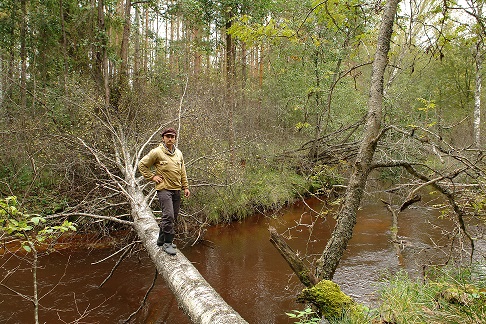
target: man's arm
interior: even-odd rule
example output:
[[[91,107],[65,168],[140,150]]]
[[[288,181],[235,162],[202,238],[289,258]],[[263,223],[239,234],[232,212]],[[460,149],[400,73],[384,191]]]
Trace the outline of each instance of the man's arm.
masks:
[[[154,150],[151,150],[150,152],[141,159],[138,165],[139,170],[146,180],[153,180],[155,173],[151,171],[151,168],[156,161],[156,156]]]

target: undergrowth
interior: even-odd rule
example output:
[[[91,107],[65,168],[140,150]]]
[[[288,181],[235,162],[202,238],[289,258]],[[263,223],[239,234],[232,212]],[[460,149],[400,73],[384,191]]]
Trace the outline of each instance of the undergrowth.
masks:
[[[426,278],[422,281],[410,279],[405,273],[401,272],[391,279],[381,290],[381,298],[382,303],[379,309],[382,318],[388,322],[397,323],[484,323],[486,316],[486,264],[476,264],[469,268],[456,269],[450,268],[434,268],[428,272]]]
[[[299,193],[308,189],[309,185],[305,177],[301,176],[290,170],[286,169],[282,169],[278,170],[270,168],[261,167],[259,168],[247,168],[231,183],[225,186],[219,187],[210,187],[207,189],[198,191],[197,196],[187,202],[189,204],[189,208],[194,209],[196,205],[205,206],[202,211],[211,223],[226,222],[243,219],[255,213],[255,211],[263,212],[280,208],[286,204],[295,200]]]
[[[404,270],[383,281],[379,290],[379,306],[375,309],[369,309],[365,307],[354,307],[345,311],[340,318],[328,319],[329,324],[365,324],[369,323],[408,324],[438,323],[459,324],[465,323],[472,324],[486,323],[486,264],[482,263],[465,268],[433,268],[428,271],[425,278],[412,279]],[[293,311],[291,318],[299,317],[296,323],[307,324],[316,322],[315,313],[309,310],[305,312]]]

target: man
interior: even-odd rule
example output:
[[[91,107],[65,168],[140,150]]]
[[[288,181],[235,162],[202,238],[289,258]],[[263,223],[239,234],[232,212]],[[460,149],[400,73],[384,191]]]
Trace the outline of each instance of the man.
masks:
[[[175,245],[173,242],[175,234],[175,225],[179,212],[181,200],[181,190],[184,190],[184,196],[188,198],[190,194],[186,172],[182,152],[175,146],[177,135],[175,128],[167,128],[162,133],[163,142],[157,147],[153,149],[146,155],[141,160],[138,167],[145,179],[155,182],[155,188],[157,191],[160,207],[162,211],[162,217],[157,245],[162,247],[165,252],[171,255],[176,255]],[[155,172],[151,171],[153,166]]]

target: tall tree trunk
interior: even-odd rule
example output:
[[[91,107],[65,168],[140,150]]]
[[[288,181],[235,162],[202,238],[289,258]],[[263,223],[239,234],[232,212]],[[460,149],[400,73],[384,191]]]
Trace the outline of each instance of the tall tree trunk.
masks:
[[[2,52],[4,58],[5,69],[7,72],[3,80],[2,95],[3,97],[1,103],[3,107],[4,102],[4,98],[11,98],[12,94],[14,74],[15,58],[15,37],[16,15],[16,1],[13,1],[12,6],[8,31],[9,44],[8,48],[0,49],[0,51],[5,51],[4,53]],[[13,119],[13,115],[10,108],[8,108],[8,105],[5,105],[5,116],[9,122]]]
[[[144,14],[145,12],[145,25],[144,44],[142,53],[143,57],[143,68],[142,66],[143,75],[146,76],[148,72],[148,65],[152,54],[149,49],[149,34],[151,29],[153,30],[153,27],[152,29],[150,23],[149,14],[149,10],[145,8]]]
[[[257,54],[258,66],[258,81],[259,89],[260,91],[263,87],[264,67],[264,46],[262,43]],[[260,95],[258,99],[258,109],[261,110],[262,106],[263,99],[261,95]],[[261,90],[260,93],[264,93]]]
[[[320,75],[319,66],[320,54],[318,49],[316,49],[313,54],[315,83],[314,86],[316,90],[314,94],[316,114],[317,114],[316,119],[316,125],[315,130],[314,141],[310,153],[311,158],[316,159],[318,155],[318,138],[320,137],[322,125],[322,118],[323,112],[320,111],[321,100],[320,92],[319,90],[321,85],[320,82]]]
[[[171,16],[169,23],[170,25],[170,30],[169,37],[167,37],[168,41],[167,46],[168,46],[169,60],[169,68],[171,72],[172,75],[177,73],[177,71],[175,68],[176,64],[176,54],[174,53],[175,47],[173,46],[175,39],[175,32],[177,20],[176,18]]]
[[[480,27],[476,27],[479,31],[477,33],[478,40],[476,44],[476,55],[475,59],[476,67],[476,78],[474,96],[474,144],[478,149],[481,148],[481,99],[482,71],[482,67],[483,61],[482,57],[484,44],[482,39]],[[482,19],[483,10],[483,6],[480,2],[477,5],[477,15],[476,19],[480,25],[480,19]]]
[[[27,104],[27,91],[26,87],[27,71],[27,51],[26,47],[27,37],[27,13],[26,0],[21,0],[21,18],[20,41],[20,56],[21,62],[20,83],[21,105],[21,109],[25,111]]]
[[[483,43],[481,39],[479,39],[476,45],[475,62],[475,75],[476,73],[475,82],[475,91],[474,96],[475,100],[474,109],[474,144],[476,148],[480,149],[481,145],[481,127],[480,129],[481,121],[481,98],[482,76],[482,53]]]
[[[202,42],[202,37],[201,28],[199,27],[194,27],[192,32],[193,36],[193,42],[195,45],[195,49],[193,53],[193,73],[196,78],[198,77],[201,71],[202,63],[202,54],[200,50],[199,49],[200,45]]]
[[[108,37],[105,24],[104,5],[104,0],[98,0],[98,22],[99,30],[103,35],[103,39],[101,43],[101,71],[103,82],[105,108],[109,108],[110,100],[109,69],[107,49],[108,43]]]
[[[62,34],[62,42],[63,64],[63,83],[64,93],[67,94],[67,88],[68,68],[68,64],[67,43],[67,37],[65,27],[64,11],[64,7],[63,0],[59,0],[60,17]],[[68,107],[71,105],[67,105]]]
[[[317,264],[316,274],[319,279],[332,279],[348,243],[352,236],[353,230],[356,223],[356,213],[361,201],[366,183],[370,170],[371,164],[380,132],[381,126],[383,98],[384,72],[388,62],[388,55],[393,27],[395,17],[399,0],[389,0],[385,7],[377,42],[377,48],[373,64],[368,105],[368,114],[363,137],[357,157],[353,167],[353,171],[346,191],[344,205],[338,216],[337,222],[333,231],[332,235],[325,248]]]
[[[244,89],[246,85],[246,83],[248,79],[248,65],[247,54],[248,56],[247,44],[244,42],[242,42],[241,47],[241,72],[242,84],[241,88]]]
[[[141,24],[140,13],[138,6],[139,5],[135,5],[135,17],[134,40],[134,44],[133,73],[133,83],[135,89],[139,89],[140,85],[141,65],[142,67],[141,60],[141,41],[140,28]]]
[[[227,8],[228,15],[226,18],[225,32],[226,38],[225,62],[226,76],[226,101],[225,99],[228,115],[228,142],[230,154],[230,160],[232,164],[234,161],[234,152],[233,150],[235,134],[234,117],[236,101],[235,94],[235,82],[236,72],[235,68],[236,58],[236,45],[233,37],[227,32],[233,23],[233,16],[234,18],[233,8]]]
[[[125,89],[128,85],[128,55],[131,25],[131,0],[126,0],[124,10],[124,24],[120,52],[120,61],[121,59],[120,68],[120,78],[119,83],[120,89]]]
[[[100,89],[103,89],[104,99],[104,104],[105,108],[109,108],[110,98],[109,75],[107,49],[107,43],[108,39],[105,22],[104,7],[104,0],[98,0],[97,4],[92,0],[93,11],[96,12],[97,28],[93,29],[98,31],[94,39],[98,45],[93,45],[94,59],[95,62],[93,72],[97,83]],[[99,113],[99,109],[95,108],[97,113]]]

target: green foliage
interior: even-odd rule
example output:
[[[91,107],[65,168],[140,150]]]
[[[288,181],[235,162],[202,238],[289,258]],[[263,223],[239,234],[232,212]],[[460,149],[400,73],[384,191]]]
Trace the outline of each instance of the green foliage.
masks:
[[[319,193],[321,191],[331,187],[339,184],[343,184],[345,179],[344,172],[344,166],[338,165],[325,165],[321,164],[314,167],[311,173],[310,179],[311,183],[311,191]]]
[[[286,313],[286,314],[290,319],[294,319],[299,320],[293,323],[300,324],[307,324],[318,323],[320,322],[320,318],[318,317],[316,312],[314,312],[311,308],[307,308],[302,311],[298,310],[293,310],[292,313]]]
[[[212,222],[216,222],[229,221],[235,219],[242,219],[253,214],[257,210],[261,212],[280,208],[285,204],[292,201],[297,197],[297,193],[307,188],[307,182],[303,177],[288,169],[282,169],[280,170],[268,167],[247,167],[234,182],[223,187],[216,187],[202,191],[198,191],[197,197],[191,198],[190,204],[201,205],[200,201],[204,201],[205,208],[204,212]]]
[[[472,212],[475,215],[480,217],[485,224],[486,222],[486,193],[482,190],[472,190],[466,194],[464,198],[466,207],[472,210]],[[484,183],[484,179],[480,178],[479,182],[482,186]]]
[[[49,214],[57,212],[65,208],[67,204],[67,197],[59,194],[56,189],[60,181],[59,177],[54,173],[47,169],[42,171],[38,171],[36,175],[29,166],[23,165],[19,166],[15,165],[9,165],[5,163],[0,169],[0,178],[4,179],[0,184],[0,188],[2,192],[8,192],[29,194],[29,196],[24,198],[21,205],[35,213]]]
[[[479,264],[467,269],[447,269],[435,268],[429,272],[424,283],[410,279],[406,273],[400,272],[389,280],[382,288],[380,298],[382,303],[378,310],[384,320],[399,324],[407,323],[482,323],[486,315],[486,273],[484,264]]]
[[[296,41],[296,33],[289,25],[289,20],[283,19],[277,23],[274,19],[272,19],[265,23],[254,22],[251,17],[247,15],[244,15],[230,27],[227,32],[251,46],[264,43],[277,44],[275,43],[280,42],[279,37],[283,37],[294,42]]]
[[[18,203],[17,197],[13,196],[10,196],[4,199],[0,199],[0,231],[10,235],[16,236],[23,239],[22,246],[28,253],[36,245],[54,237],[59,234],[69,231],[76,231],[75,224],[65,219],[62,224],[58,225],[47,222],[45,218],[41,216],[28,214],[22,211]]]

